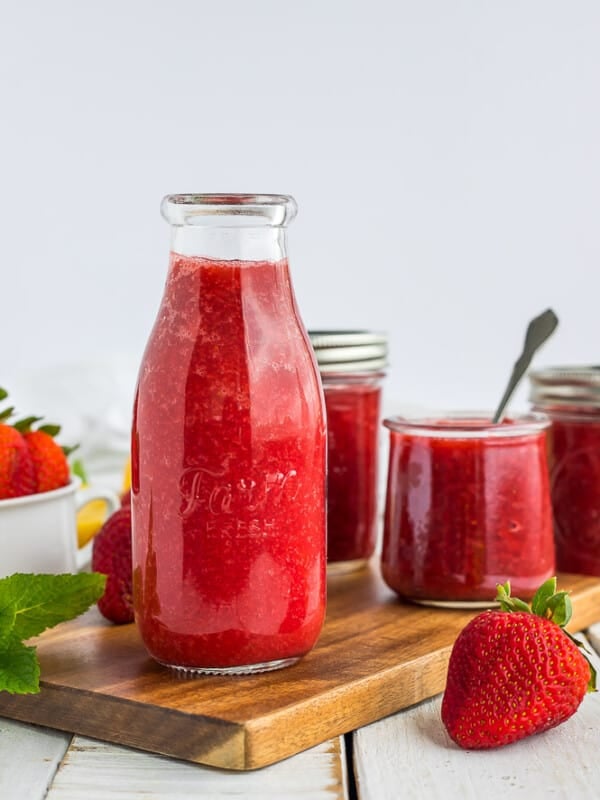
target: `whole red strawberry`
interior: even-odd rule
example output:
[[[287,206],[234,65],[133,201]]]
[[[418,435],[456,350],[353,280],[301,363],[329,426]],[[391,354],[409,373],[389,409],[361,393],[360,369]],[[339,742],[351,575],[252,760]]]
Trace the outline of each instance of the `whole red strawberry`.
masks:
[[[447,684],[442,703],[442,719],[451,738],[462,747],[472,749],[490,748],[511,743],[530,735],[544,731],[565,721],[576,711],[587,691],[595,691],[595,671],[581,651],[580,646],[563,628],[572,616],[571,602],[566,592],[556,592],[556,578],[551,578],[541,586],[532,601],[531,607],[516,598],[510,598],[510,585],[498,586],[498,600],[502,610],[484,612],[476,616],[460,633],[452,650],[448,667]]]
[[[56,427],[45,426],[34,431],[25,432],[23,436],[34,464],[36,476],[36,492],[47,492],[65,486],[70,481],[70,471],[68,462],[63,448],[57,443],[53,437],[58,431]]]
[[[132,571],[131,524],[131,506],[123,506],[111,515],[93,539],[92,571],[103,573],[108,576],[105,591],[98,603],[98,608],[105,618],[116,623],[133,622]]]
[[[36,481],[34,464],[24,439],[20,432],[13,427],[0,422],[0,499],[13,498],[31,494],[36,491]]]

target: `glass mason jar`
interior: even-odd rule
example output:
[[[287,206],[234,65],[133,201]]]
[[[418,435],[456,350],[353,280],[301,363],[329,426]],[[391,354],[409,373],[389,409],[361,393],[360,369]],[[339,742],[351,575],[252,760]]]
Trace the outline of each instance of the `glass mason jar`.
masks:
[[[286,257],[285,225],[295,217],[296,205],[292,197],[275,195],[171,195],[162,200],[162,213],[173,229],[170,262],[162,303],[141,364],[134,407],[132,466],[134,600],[136,619],[144,644],[156,661],[185,673],[253,673],[291,665],[314,646],[324,620],[326,583],[326,433],[323,395],[314,355],[297,309]]]
[[[535,409],[545,412],[551,419],[548,453],[557,560],[557,568],[562,571],[600,576],[600,366],[570,366],[541,369],[530,373],[530,398]]]
[[[377,488],[381,395],[381,386],[387,359],[387,338],[384,334],[367,331],[308,331],[316,355],[324,390],[327,415],[328,463],[327,480],[327,552],[328,574],[337,574],[356,570],[365,566],[375,549],[377,537]]]
[[[515,416],[498,424],[491,423],[492,414],[478,412],[442,413],[433,417],[415,418],[394,417],[384,421],[391,435],[382,557],[382,574],[387,584],[403,597],[433,605],[462,606],[491,605],[496,595],[496,584],[510,580],[514,595],[530,598],[541,583],[554,574],[555,564],[546,452],[546,432],[549,422],[545,415],[533,413]]]

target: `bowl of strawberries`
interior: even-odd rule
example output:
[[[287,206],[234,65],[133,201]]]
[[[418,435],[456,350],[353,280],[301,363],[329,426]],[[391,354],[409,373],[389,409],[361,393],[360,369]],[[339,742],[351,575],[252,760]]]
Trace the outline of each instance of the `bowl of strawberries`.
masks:
[[[14,420],[15,415],[12,406],[0,411],[0,553],[0,578],[16,572],[41,573],[74,572],[89,563],[91,547],[78,548],[77,539],[76,516],[78,509],[96,499],[105,500],[109,514],[120,506],[119,498],[112,492],[89,487],[82,490],[80,479],[73,474],[68,459],[73,448],[62,447],[56,439],[61,427],[44,423],[41,418],[32,416]],[[6,399],[7,392],[0,388],[0,402]]]

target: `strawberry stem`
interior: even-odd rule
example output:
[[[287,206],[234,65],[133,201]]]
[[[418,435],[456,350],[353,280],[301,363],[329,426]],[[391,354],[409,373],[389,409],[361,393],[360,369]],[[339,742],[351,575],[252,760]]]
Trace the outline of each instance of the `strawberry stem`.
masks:
[[[14,407],[10,407],[0,412],[0,422],[2,422],[6,420],[11,417],[14,411]]]
[[[57,436],[61,429],[60,425],[50,424],[45,424],[37,429],[47,434],[53,438]]]
[[[535,593],[530,606],[523,601],[510,595],[510,581],[497,585],[497,595],[496,599],[502,612],[519,612],[532,613],[552,621],[557,624],[574,644],[582,650],[582,654],[588,662],[590,670],[590,679],[588,683],[587,692],[596,692],[597,672],[586,652],[590,652],[586,647],[584,642],[580,641],[564,629],[572,617],[572,603],[567,591],[557,591],[557,577],[552,577],[542,584]]]
[[[30,416],[17,421],[13,427],[17,429],[21,434],[29,433],[32,429],[32,425],[42,419],[42,417]]]
[[[76,476],[80,478],[83,484],[88,484],[88,477],[84,466],[82,460],[75,460],[72,465],[72,473]]]

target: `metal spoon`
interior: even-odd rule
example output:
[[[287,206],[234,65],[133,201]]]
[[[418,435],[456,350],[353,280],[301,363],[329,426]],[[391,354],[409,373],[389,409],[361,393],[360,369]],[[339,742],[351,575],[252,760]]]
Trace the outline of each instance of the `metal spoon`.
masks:
[[[535,353],[554,331],[558,324],[558,318],[551,308],[547,310],[532,320],[528,325],[523,350],[515,364],[504,394],[493,417],[493,424],[501,421],[505,409],[513,393],[527,369]]]

